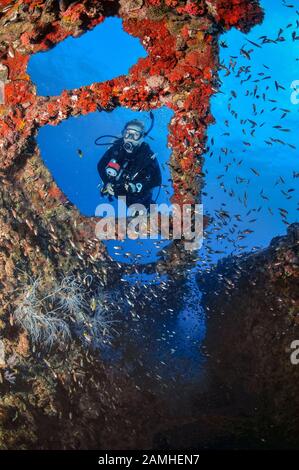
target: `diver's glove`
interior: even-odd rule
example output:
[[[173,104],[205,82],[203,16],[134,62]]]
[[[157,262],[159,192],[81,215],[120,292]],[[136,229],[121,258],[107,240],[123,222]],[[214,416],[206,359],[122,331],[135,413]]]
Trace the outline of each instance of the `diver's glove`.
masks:
[[[137,193],[141,192],[143,185],[140,183],[135,183],[137,184],[132,183],[128,183],[126,186],[126,190],[130,192],[131,193]]]

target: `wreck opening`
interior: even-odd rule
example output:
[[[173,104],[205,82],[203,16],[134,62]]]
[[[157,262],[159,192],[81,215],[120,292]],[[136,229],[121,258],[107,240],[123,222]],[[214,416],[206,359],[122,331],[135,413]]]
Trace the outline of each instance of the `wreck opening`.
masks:
[[[86,116],[67,119],[58,126],[47,125],[40,129],[37,139],[43,161],[51,173],[56,183],[67,197],[79,210],[85,216],[90,217],[94,216],[99,205],[108,201],[107,197],[100,192],[101,180],[97,170],[97,166],[108,147],[96,147],[95,141],[99,134],[120,134],[125,122],[137,117],[145,122],[148,128],[149,122],[148,112],[136,112],[122,108],[118,108],[111,113],[101,112],[91,113]],[[154,187],[153,198],[159,204],[164,203],[169,205],[173,192],[168,162],[170,155],[170,150],[167,146],[167,127],[172,115],[172,111],[164,107],[154,111],[155,125],[151,133],[150,147],[155,153],[161,169],[162,177],[161,190]],[[156,257],[157,252],[170,242],[166,241],[145,239],[138,241],[126,239],[121,245],[122,253],[114,248],[116,244],[115,240],[105,242],[111,256],[119,261],[133,262],[141,258],[146,262],[152,262]],[[117,200],[115,199],[108,203],[117,210]]]
[[[129,69],[138,58],[146,57],[147,53],[139,40],[124,32],[121,18],[109,17],[91,30],[86,32],[79,37],[69,37],[58,43],[51,49],[44,52],[39,52],[32,55],[29,60],[27,70],[33,82],[36,86],[38,95],[43,96],[58,96],[65,90],[74,89],[97,82],[103,82],[128,73]]]

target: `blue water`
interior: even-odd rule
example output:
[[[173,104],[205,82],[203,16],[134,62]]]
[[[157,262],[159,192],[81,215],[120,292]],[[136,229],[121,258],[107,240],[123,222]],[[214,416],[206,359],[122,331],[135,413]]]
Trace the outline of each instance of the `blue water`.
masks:
[[[116,18],[108,18],[92,30],[77,38],[70,37],[58,44],[50,51],[38,53],[32,56],[28,65],[28,72],[36,85],[38,95],[59,95],[63,90],[76,88],[96,82],[105,81],[128,73],[129,69],[135,62],[137,57],[143,57],[147,55],[139,40],[125,33],[121,27],[121,20]]]
[[[298,116],[299,106],[291,103],[292,82],[299,79],[299,41],[292,41],[292,32],[299,34],[297,23],[299,16],[295,8],[288,8],[279,0],[262,0],[261,4],[265,10],[265,19],[262,25],[256,27],[247,35],[234,30],[222,35],[221,40],[228,46],[221,48],[220,58],[227,68],[231,60],[236,61],[235,72],[226,77],[226,69],[220,72],[221,85],[220,92],[212,98],[212,112],[217,122],[208,131],[210,151],[206,155],[205,171],[207,175],[205,191],[209,194],[203,197],[204,211],[215,218],[215,226],[209,227],[210,240],[205,243],[201,253],[213,262],[231,253],[238,254],[254,249],[267,246],[274,236],[286,234],[287,226],[280,215],[279,207],[288,211],[286,221],[290,223],[298,221],[298,185],[299,179],[293,178],[293,172],[299,170],[299,149]],[[260,45],[260,36],[267,36],[272,39],[276,39],[280,28],[284,30],[282,34],[286,41],[275,44],[266,44],[259,48],[249,43],[248,39]],[[232,218],[224,225],[219,224],[215,211],[226,210]],[[257,123],[254,136],[249,135],[253,128],[250,122],[241,125],[240,120],[249,119]],[[296,149],[280,143],[267,144],[271,137],[295,146]],[[247,51],[252,49],[250,61],[239,53],[242,47]],[[207,245],[223,253],[207,255]],[[251,68],[248,72],[236,77],[241,66]],[[238,116],[237,120],[228,109],[229,103]],[[275,80],[286,89],[276,90]],[[273,127],[278,125],[290,132],[283,132]],[[246,79],[250,74],[253,78],[241,84],[240,79]],[[254,232],[249,234],[242,232],[248,229]],[[252,96],[256,85],[256,97]],[[282,109],[288,109],[285,117]],[[232,93],[236,92],[237,98],[232,97]],[[261,80],[269,75],[271,79]],[[253,170],[257,171],[261,176],[256,175]]]

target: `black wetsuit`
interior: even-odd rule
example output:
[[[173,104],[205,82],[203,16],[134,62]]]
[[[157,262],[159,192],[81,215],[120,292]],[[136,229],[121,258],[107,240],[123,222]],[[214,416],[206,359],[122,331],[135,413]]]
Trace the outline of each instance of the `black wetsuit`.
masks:
[[[152,188],[160,186],[162,181],[160,167],[154,153],[146,142],[144,142],[134,150],[132,154],[127,153],[123,147],[123,139],[119,139],[107,150],[99,162],[97,166],[99,174],[104,184],[111,183],[114,189],[115,197],[120,196],[126,196],[127,207],[135,203],[143,204],[147,209],[152,202]],[[115,160],[120,166],[121,175],[118,179],[107,175],[106,168],[111,160]],[[141,183],[142,187],[141,191],[132,193],[125,188],[125,184],[131,182],[135,184]]]

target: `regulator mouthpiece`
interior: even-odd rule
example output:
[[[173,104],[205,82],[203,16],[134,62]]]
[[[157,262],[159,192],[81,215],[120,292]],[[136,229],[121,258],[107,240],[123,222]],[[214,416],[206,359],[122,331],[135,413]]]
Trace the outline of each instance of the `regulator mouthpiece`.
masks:
[[[134,148],[134,145],[130,142],[125,142],[124,145],[125,150],[128,152],[133,152]]]

